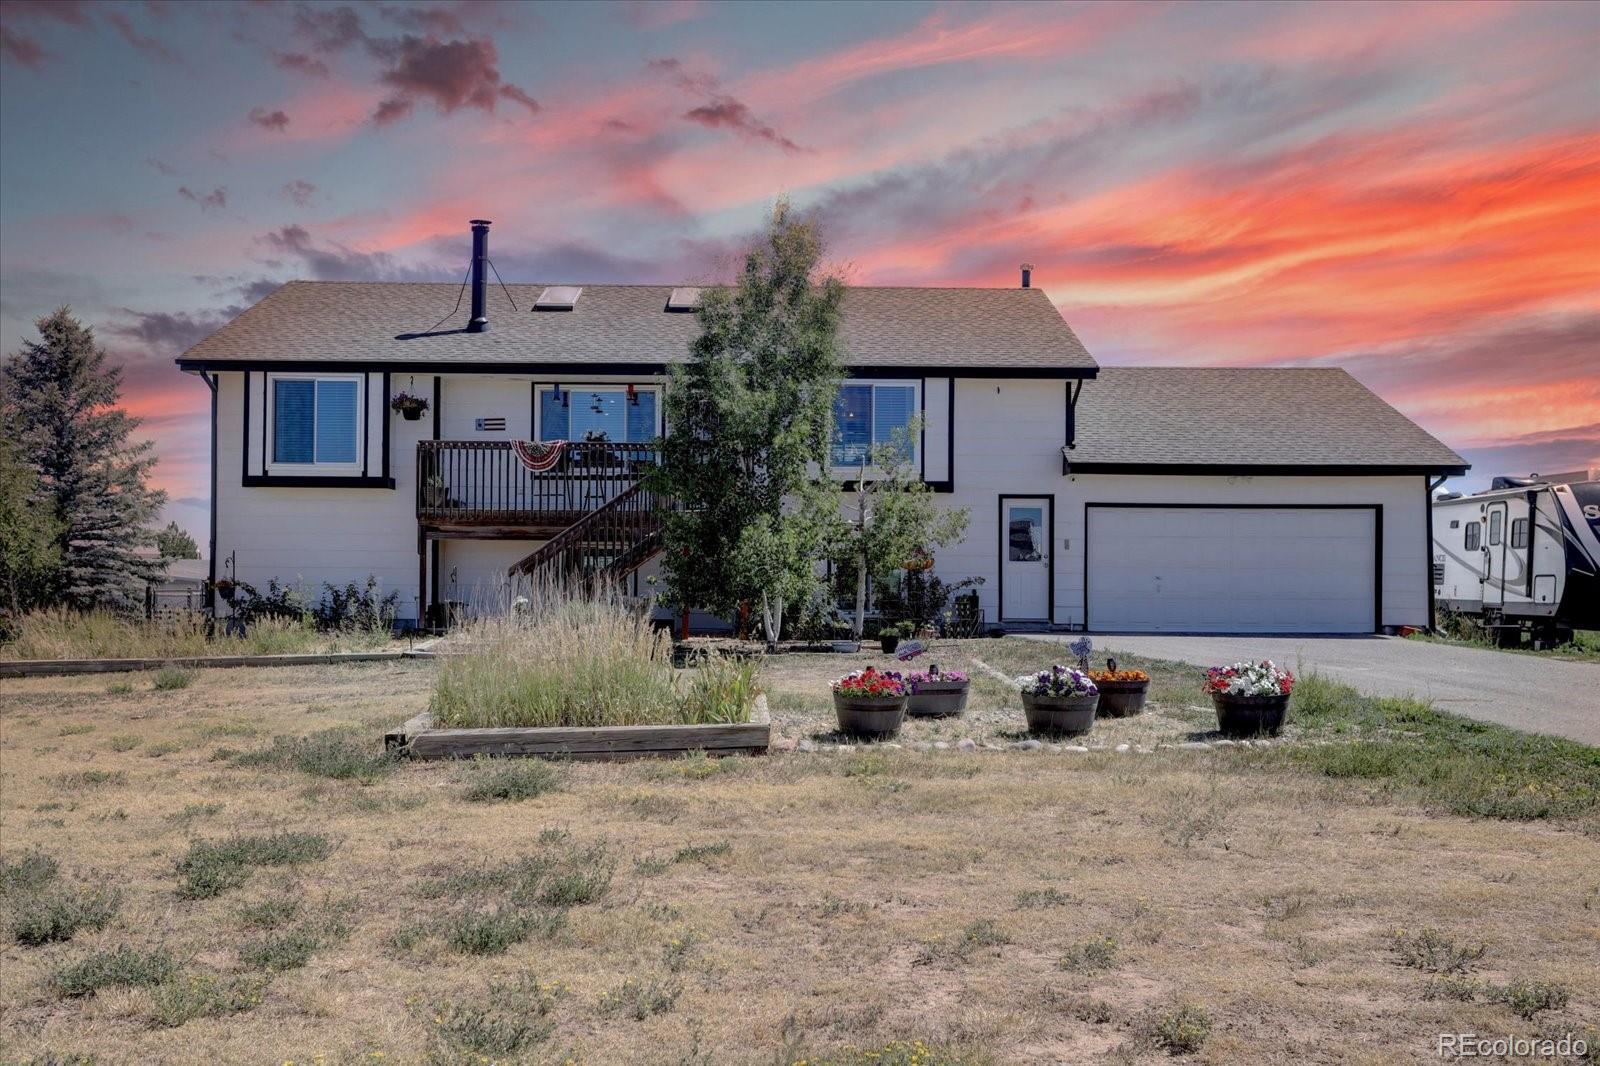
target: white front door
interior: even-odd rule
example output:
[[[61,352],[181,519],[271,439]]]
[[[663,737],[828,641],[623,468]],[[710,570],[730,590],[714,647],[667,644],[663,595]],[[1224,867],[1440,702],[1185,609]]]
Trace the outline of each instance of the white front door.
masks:
[[[1001,603],[1000,612],[1002,621],[1049,621],[1050,583],[1052,576],[1049,498],[1006,497],[1001,501]]]

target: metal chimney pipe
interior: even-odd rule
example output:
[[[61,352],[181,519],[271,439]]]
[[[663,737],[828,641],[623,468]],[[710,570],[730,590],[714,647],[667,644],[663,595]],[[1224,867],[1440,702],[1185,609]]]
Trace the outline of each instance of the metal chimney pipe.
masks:
[[[487,331],[486,298],[487,234],[491,221],[476,219],[470,222],[472,234],[471,287],[471,317],[467,327],[467,332],[478,333]]]
[[[1031,275],[1033,268],[1032,263],[1023,263],[1021,266],[1021,287],[1026,289],[1031,287]]]

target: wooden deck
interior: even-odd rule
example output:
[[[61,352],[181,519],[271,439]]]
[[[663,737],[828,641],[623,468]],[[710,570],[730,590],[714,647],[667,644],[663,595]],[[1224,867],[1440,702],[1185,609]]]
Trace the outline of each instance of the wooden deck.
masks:
[[[655,463],[658,455],[651,445],[577,442],[567,444],[558,462],[549,471],[533,472],[523,465],[508,441],[421,441],[418,446],[416,513],[421,532],[426,539],[549,539],[632,488]]]

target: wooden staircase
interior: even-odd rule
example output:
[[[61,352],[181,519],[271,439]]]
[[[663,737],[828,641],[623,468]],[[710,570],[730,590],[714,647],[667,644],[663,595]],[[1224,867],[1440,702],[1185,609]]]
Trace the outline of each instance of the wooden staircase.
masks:
[[[545,544],[508,568],[511,576],[531,578],[537,585],[593,582],[598,579],[617,580],[629,576],[662,550],[664,500],[642,484],[634,484],[600,507],[589,512],[560,531]]]

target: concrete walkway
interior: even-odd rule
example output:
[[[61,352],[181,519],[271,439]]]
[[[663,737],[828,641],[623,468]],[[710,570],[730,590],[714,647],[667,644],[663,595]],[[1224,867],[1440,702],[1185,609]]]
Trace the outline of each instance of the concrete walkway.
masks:
[[[1600,746],[1600,664],[1391,637],[1352,637],[1117,635],[1093,635],[1096,660],[1117,651],[1208,666],[1266,657],[1297,672],[1317,671],[1350,684],[1370,695],[1412,695],[1433,700],[1441,710],[1530,732],[1556,735]],[[1032,635],[1031,639],[1069,643],[1076,634]]]

